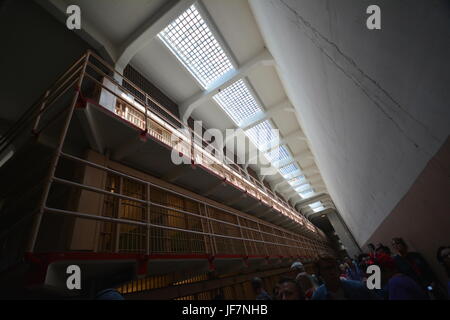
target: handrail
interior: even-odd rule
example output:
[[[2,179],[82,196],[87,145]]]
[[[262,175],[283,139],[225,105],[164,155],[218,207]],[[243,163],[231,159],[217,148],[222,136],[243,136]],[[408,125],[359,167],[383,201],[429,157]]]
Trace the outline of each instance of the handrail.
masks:
[[[111,94],[122,101],[127,105],[138,112],[140,112],[138,109],[123,98],[115,93],[110,88],[106,87],[97,80],[88,74],[87,76]],[[98,71],[101,75],[105,77],[112,82],[118,87],[124,91],[128,93],[139,102],[144,103],[139,97],[137,97],[127,89],[122,87],[116,80],[110,77],[96,67],[89,64],[92,67]],[[239,179],[243,182],[249,184],[247,187],[254,188],[257,186],[252,185],[254,182],[248,180],[244,174],[245,173],[238,165],[239,171],[237,172],[239,175]],[[219,162],[223,168],[231,172],[236,172],[236,169],[232,166],[230,166],[222,162]],[[281,200],[271,192],[270,193],[275,200],[278,201],[277,205],[282,205],[286,206],[283,200]],[[213,158],[213,156],[208,153],[204,152],[201,145],[198,150],[205,156],[209,158]],[[290,211],[289,217],[296,220],[294,215],[297,215],[291,210],[284,208]],[[179,122],[187,130],[192,133],[196,134],[191,128],[185,127],[183,123]],[[150,112],[158,115],[162,118],[165,118],[159,112],[152,110]],[[196,139],[193,139],[192,143],[197,146]],[[260,190],[254,190],[257,192],[265,194]],[[178,128],[171,128],[174,130],[178,130]],[[275,206],[275,204],[268,202],[273,206]],[[146,107],[145,111],[148,112],[149,111]],[[168,122],[166,125],[171,126]],[[206,143],[202,138],[202,142]],[[305,223],[304,220],[301,222]],[[171,111],[167,111],[168,113]],[[216,158],[216,162],[218,161]],[[147,116],[147,114],[144,115]]]
[[[129,80],[121,73],[109,66],[107,62],[94,53],[91,53],[91,56],[95,58],[111,71],[118,75],[141,94],[150,99],[156,105],[163,110],[177,122],[185,129],[186,129],[196,137],[208,145],[206,141],[188,126],[184,123],[169,110],[167,109],[161,104],[150,96],[144,91],[137,86],[131,81]],[[239,168],[238,173],[242,174],[241,179],[247,180],[246,177],[246,172],[238,165],[236,166]],[[289,207],[289,205],[282,199],[281,199],[272,192],[271,193],[272,197],[276,198],[280,202]],[[109,79],[116,83],[120,87],[124,87],[115,80],[106,75]],[[133,97],[138,99],[142,101],[142,100],[130,92]],[[226,159],[232,163],[235,162],[231,159],[228,158]],[[234,171],[237,171],[232,167],[230,168]],[[148,106],[146,102],[145,104],[146,108]],[[258,184],[262,186],[259,181],[258,180]],[[97,67],[93,67],[100,71]],[[294,212],[296,210],[290,209]],[[153,109],[152,112],[156,112]]]
[[[179,196],[186,197],[186,195],[165,187],[159,185],[118,171],[92,162],[88,161],[66,153],[61,153],[61,156],[69,160],[75,161],[94,168],[117,175],[135,182],[141,183],[150,186],[155,187],[159,189]],[[259,221],[250,216],[249,217],[245,217],[225,208],[219,207],[201,200],[193,199],[194,201],[225,212],[237,217],[246,219],[259,224],[291,235],[292,236],[304,236],[287,230],[282,229],[276,226],[270,225],[268,223]],[[153,202],[139,199],[127,196],[123,196],[122,198],[137,202],[144,204],[150,204],[158,206],[158,204]],[[117,193],[112,194],[107,191],[92,187],[87,187],[89,190],[109,195],[117,196]],[[56,182],[71,184],[82,188],[80,184],[66,181],[55,177]],[[195,216],[196,214],[191,213],[181,210],[171,208],[171,210],[177,211]],[[242,226],[242,228],[246,228],[257,232],[258,230]],[[216,219],[210,218],[212,220]]]
[[[162,142],[186,155],[191,151],[199,152],[199,154],[190,153],[191,161],[196,161],[195,155],[200,155],[201,159],[211,159],[213,164],[204,167],[221,176],[237,187],[247,191],[248,193],[305,228],[306,232],[316,232],[309,221],[295,210],[287,203],[257,179],[250,175],[240,166],[224,154],[224,162],[204,150],[205,145],[222,154],[222,150],[218,150],[212,146],[193,130],[160,103],[111,66],[92,51],[88,52],[70,66],[49,88],[21,117],[7,132],[0,140],[0,154],[4,151],[20,133],[20,128],[33,119],[38,123],[41,115],[52,107],[55,102],[70,88],[80,81],[80,96],[83,97],[83,84],[85,79],[93,82],[102,89],[113,95],[127,107],[142,115],[143,119],[139,120],[142,126],[134,124],[148,134],[157,138]],[[177,132],[178,137],[184,136],[182,146],[183,150],[178,150],[169,139],[162,139],[156,131],[151,131],[153,127],[173,133]],[[98,80],[98,76],[111,82],[116,89],[133,97],[134,101],[143,107],[143,111],[113,91]],[[144,101],[122,85],[125,82],[146,100]],[[149,105],[149,101],[165,113],[163,114]],[[113,77],[102,70],[104,67],[116,76]],[[47,127],[44,125],[42,129],[34,133],[38,134]],[[180,128],[187,132],[188,136],[180,132]],[[180,127],[174,126],[171,120],[175,121]],[[101,66],[95,65],[96,60]],[[116,78],[121,78],[121,84]],[[50,122],[54,121],[53,117]]]
[[[63,73],[57,79],[21,116],[18,120],[13,123],[13,124],[0,139],[0,154],[4,152],[21,133],[21,129],[25,128],[25,125],[34,119],[38,119],[44,112],[50,108],[53,103],[57,100],[73,85],[77,78],[73,81],[71,85],[64,87],[71,78],[81,70],[81,65],[88,55],[87,53],[70,66],[68,70]],[[76,72],[70,73],[78,64],[79,66]],[[44,108],[39,109],[41,105],[45,105]],[[70,75],[66,77],[69,73]]]

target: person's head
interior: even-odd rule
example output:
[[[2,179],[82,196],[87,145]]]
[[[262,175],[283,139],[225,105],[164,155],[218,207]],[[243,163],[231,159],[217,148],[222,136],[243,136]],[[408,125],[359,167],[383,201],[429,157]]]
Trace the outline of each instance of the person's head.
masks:
[[[290,278],[284,278],[280,280],[279,284],[280,288],[279,291],[279,295],[278,295],[280,300],[302,300],[304,296],[302,289],[298,283],[294,280]]]
[[[341,264],[340,263],[339,268],[341,272],[341,273],[345,273],[347,269],[347,266],[345,264]]]
[[[257,293],[259,293],[263,288],[263,283],[262,279],[258,277],[254,277],[251,281],[251,283],[253,290]]]
[[[303,293],[304,293],[311,288],[314,288],[314,284],[309,276],[305,273],[302,273],[298,275],[295,280],[297,283],[301,288]]]
[[[389,247],[385,246],[381,243],[380,242],[377,246],[376,251],[377,254],[383,253],[384,254],[391,255],[391,249],[390,251]]]
[[[365,259],[370,258],[368,254],[364,253],[362,253],[358,255],[357,260],[360,263],[365,261]]]
[[[377,252],[375,253],[384,253],[383,246],[382,244],[378,244],[378,245],[375,251]]]
[[[320,255],[316,263],[316,268],[320,277],[322,278],[326,286],[339,286],[340,280],[340,271],[339,266],[337,261],[334,257],[326,255]]]
[[[368,246],[370,252],[375,252],[375,248],[374,244],[370,243],[366,246]]]
[[[96,300],[124,300],[124,297],[115,289],[111,288],[100,291],[96,294],[95,299]]]
[[[384,246],[383,244],[382,250],[384,253],[390,256],[392,254],[390,248],[388,246]]]
[[[300,261],[297,261],[293,262],[290,268],[289,276],[291,279],[295,279],[298,274],[304,272],[305,272],[304,267],[304,266]]]
[[[352,267],[353,263],[352,259],[348,257],[345,257],[344,262],[350,267]]]
[[[437,251],[437,259],[444,267],[449,277],[450,277],[450,246],[441,246]]]
[[[392,239],[392,247],[401,255],[406,254],[408,251],[408,247],[405,242],[402,238],[397,237]]]
[[[297,261],[293,262],[290,269],[293,271],[298,272],[296,273],[305,272],[304,266],[300,261]]]
[[[273,291],[273,299],[275,300],[279,300],[280,284],[278,283],[274,286]]]
[[[377,261],[376,266],[377,264],[380,268],[381,274],[381,283],[384,284],[396,273],[398,272],[397,269],[394,259],[391,256],[384,253],[380,253],[377,257]]]

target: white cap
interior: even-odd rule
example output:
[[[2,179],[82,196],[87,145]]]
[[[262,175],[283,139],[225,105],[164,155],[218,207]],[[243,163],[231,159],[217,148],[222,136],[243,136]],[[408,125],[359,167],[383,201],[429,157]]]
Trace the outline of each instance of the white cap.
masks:
[[[299,261],[295,261],[291,266],[290,268],[293,269],[302,269],[304,268],[303,264]]]

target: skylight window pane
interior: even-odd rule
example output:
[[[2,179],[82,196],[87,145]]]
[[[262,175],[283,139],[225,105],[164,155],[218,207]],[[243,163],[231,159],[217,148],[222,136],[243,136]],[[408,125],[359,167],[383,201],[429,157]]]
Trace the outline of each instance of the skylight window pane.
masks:
[[[289,165],[279,169],[279,172],[285,177],[290,175],[294,172],[298,171],[299,169],[297,165],[295,164],[291,164]]]
[[[313,195],[314,194],[314,190],[312,189],[310,189],[299,193],[299,195],[303,198],[307,198]]]
[[[310,184],[308,183],[304,184],[302,184],[297,187],[295,187],[295,190],[298,192],[306,192],[304,191],[310,190],[312,189]]]
[[[237,125],[243,120],[258,113],[263,111],[251,93],[244,81],[241,79],[224,89],[219,93],[214,96],[214,99],[231,118]]]
[[[194,5],[193,5],[182,14],[159,33],[159,37],[198,80],[205,88],[210,84],[234,68],[231,62]]]
[[[314,203],[309,205],[309,206],[315,213],[321,211],[325,209],[321,201],[319,201]]]
[[[321,207],[318,207],[312,210],[316,213],[320,211],[325,210],[325,208],[323,206],[319,206]]]
[[[263,122],[245,131],[245,132],[249,138],[260,150],[271,142],[276,138],[279,139],[279,135],[275,133],[275,131],[272,126],[268,120]]]
[[[286,160],[291,157],[290,156],[289,152],[284,145],[280,147],[278,147],[270,151],[265,154],[266,158],[272,163],[280,161]]]
[[[292,186],[294,186],[305,183],[306,181],[306,177],[303,175],[300,176],[289,180],[288,183]]]
[[[321,201],[317,201],[317,202],[310,204],[309,205],[310,208],[313,209],[318,207],[322,205]]]

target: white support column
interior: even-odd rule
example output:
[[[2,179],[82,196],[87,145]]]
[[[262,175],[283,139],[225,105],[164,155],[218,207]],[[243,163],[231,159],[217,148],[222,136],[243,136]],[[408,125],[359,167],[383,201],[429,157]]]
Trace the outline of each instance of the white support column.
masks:
[[[280,103],[279,103],[272,107],[268,108],[268,110],[264,112],[260,112],[246,119],[239,124],[239,127],[244,131],[249,129],[271,118],[276,114],[280,112],[287,112],[292,111],[294,110],[292,106],[289,102],[288,100],[285,100]]]
[[[283,181],[281,181],[275,184],[273,188],[274,192],[276,192],[280,187],[281,186],[286,183],[287,183],[287,181],[283,179]]]
[[[277,162],[275,164],[277,168],[281,168],[297,162],[303,159],[308,158],[311,154],[308,152],[301,152],[292,156],[292,158],[288,158],[288,159]],[[302,171],[304,171],[303,169]]]
[[[265,148],[263,147],[264,152],[268,152],[282,145],[287,144],[292,141],[297,139],[306,141],[307,139],[301,129],[299,129],[295,131],[280,139],[278,144],[270,144]],[[312,154],[308,151],[311,155],[312,157]]]
[[[173,1],[168,1],[160,11],[135,30],[128,39],[124,42],[119,51],[118,58],[116,64],[116,68],[120,68],[123,69],[139,51],[143,49],[148,43],[158,35],[158,33],[196,2],[195,0],[171,0]]]
[[[298,208],[302,208],[308,205],[309,204],[316,202],[325,198],[329,197],[329,195],[325,193],[320,193],[322,194],[318,194],[309,198],[297,201],[294,205],[295,208],[300,207]]]

